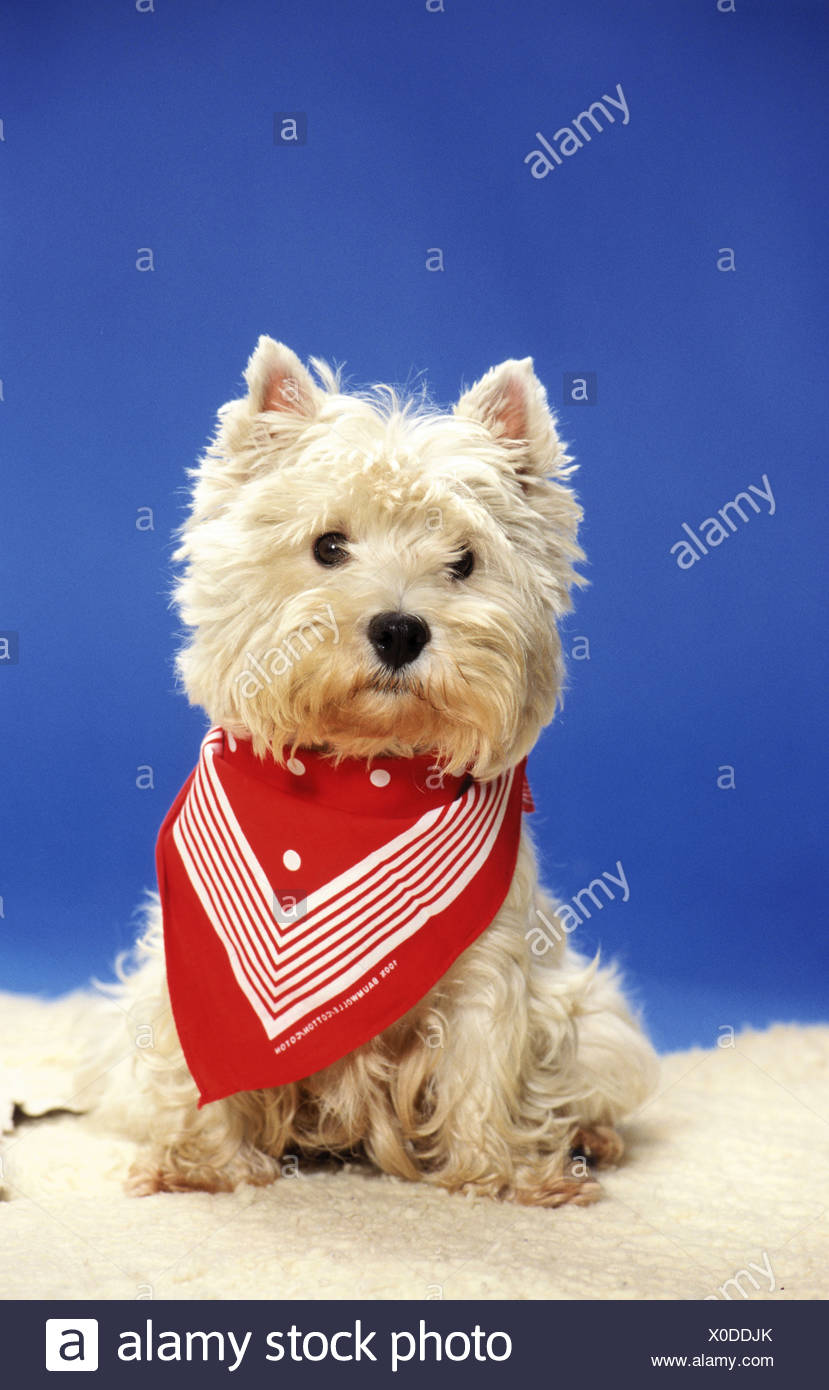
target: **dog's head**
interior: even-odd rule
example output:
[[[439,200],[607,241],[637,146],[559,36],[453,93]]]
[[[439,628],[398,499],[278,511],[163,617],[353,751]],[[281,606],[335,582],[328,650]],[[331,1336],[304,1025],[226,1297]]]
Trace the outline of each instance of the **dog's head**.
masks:
[[[489,777],[523,757],[553,714],[563,677],[556,621],[570,607],[569,588],[582,581],[572,567],[583,556],[575,538],[581,511],[566,483],[572,470],[530,359],[507,361],[489,371],[447,414],[423,402],[401,402],[389,387],[344,395],[338,377],[322,362],[312,360],[316,380],[288,348],[262,336],[245,372],[248,395],[221,408],[216,436],[196,470],[193,503],[176,558],[185,564],[175,592],[181,616],[192,632],[177,664],[188,694],[217,723],[281,759],[284,747],[317,747],[341,756],[434,754],[446,770]]]

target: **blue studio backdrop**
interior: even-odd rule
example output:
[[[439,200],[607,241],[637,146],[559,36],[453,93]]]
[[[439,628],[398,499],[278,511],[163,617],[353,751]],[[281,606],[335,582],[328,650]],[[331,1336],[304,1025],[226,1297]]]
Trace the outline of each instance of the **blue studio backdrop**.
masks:
[[[133,910],[154,880],[153,845],[162,816],[194,763],[205,720],[174,687],[175,616],[168,607],[173,532],[183,519],[185,474],[211,433],[217,406],[240,393],[242,368],[260,332],[345,366],[352,382],[427,380],[445,405],[496,361],[532,354],[576,459],[590,581],[564,631],[570,678],[564,709],[530,759],[545,880],[582,912],[573,944],[620,958],[659,1047],[714,1044],[721,1028],[827,1016],[819,733],[827,671],[818,607],[826,531],[826,5],[775,0],[494,0],[319,0],[303,5],[280,0],[88,0],[80,7],[18,1],[5,8],[1,167],[3,183],[2,465],[0,643],[5,831],[0,879],[0,988],[53,995],[102,975],[134,936]],[[628,893],[581,890],[621,865]]]

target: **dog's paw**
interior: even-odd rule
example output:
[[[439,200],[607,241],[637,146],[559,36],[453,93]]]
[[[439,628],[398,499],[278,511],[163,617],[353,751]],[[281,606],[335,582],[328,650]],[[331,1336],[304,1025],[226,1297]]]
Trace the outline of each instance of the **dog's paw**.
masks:
[[[521,1205],[534,1206],[559,1207],[567,1204],[583,1206],[592,1204],[600,1199],[602,1195],[601,1184],[593,1177],[567,1177],[563,1176],[541,1183],[537,1186],[517,1188],[512,1196],[512,1200]]]
[[[196,1159],[191,1154],[185,1159],[174,1150],[147,1151],[139,1152],[128,1173],[124,1186],[127,1195],[141,1197],[163,1192],[170,1193],[196,1192],[215,1193],[231,1192],[240,1185],[267,1186],[280,1176],[283,1170],[278,1159],[257,1150],[251,1146],[243,1145],[234,1157],[221,1167],[212,1165],[206,1158]]]
[[[447,1184],[442,1184],[466,1194],[490,1198],[523,1206],[559,1207],[567,1204],[588,1205],[600,1199],[602,1192],[599,1182],[587,1171],[575,1173],[562,1166],[562,1159],[560,1155],[523,1165],[506,1180],[493,1177],[483,1181],[462,1183],[456,1188]]]
[[[164,1192],[170,1193],[177,1192],[198,1191],[211,1193],[232,1191],[235,1185],[229,1178],[212,1170],[199,1169],[185,1172],[166,1167],[156,1162],[139,1159],[131,1166],[123,1187],[128,1196],[142,1197]]]

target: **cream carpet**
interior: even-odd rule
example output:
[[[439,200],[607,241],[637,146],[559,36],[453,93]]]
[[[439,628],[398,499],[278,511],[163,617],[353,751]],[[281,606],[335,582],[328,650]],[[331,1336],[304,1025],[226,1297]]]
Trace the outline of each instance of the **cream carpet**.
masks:
[[[734,1046],[667,1055],[659,1093],[627,1129],[628,1154],[621,1167],[604,1175],[605,1199],[591,1208],[528,1209],[454,1196],[353,1168],[303,1170],[267,1189],[246,1189],[227,1195],[179,1194],[129,1200],[120,1189],[133,1151],[129,1139],[97,1130],[92,1117],[66,1112],[83,1107],[83,1097],[71,1096],[72,1052],[91,1004],[83,995],[52,1002],[0,994],[0,1129],[6,1130],[2,1154],[3,1198],[0,1204],[0,1296],[7,1298],[332,1299],[815,1299],[829,1296],[829,1027],[778,1026],[736,1036]]]

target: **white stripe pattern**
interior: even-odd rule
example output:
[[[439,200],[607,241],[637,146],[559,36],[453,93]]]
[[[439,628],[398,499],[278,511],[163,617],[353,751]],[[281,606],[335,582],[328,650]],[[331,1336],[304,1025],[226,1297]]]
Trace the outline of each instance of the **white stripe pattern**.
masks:
[[[237,819],[215,767],[215,755],[223,748],[223,730],[214,727],[204,739],[194,777],[173,828],[173,838],[194,891],[224,947],[236,981],[271,1040],[314,1011],[329,1003],[455,900],[486,861],[504,819],[514,776],[513,768],[487,783],[475,783],[458,799],[428,811],[402,833],[306,897],[306,913],[286,930],[274,917],[274,892]]]

